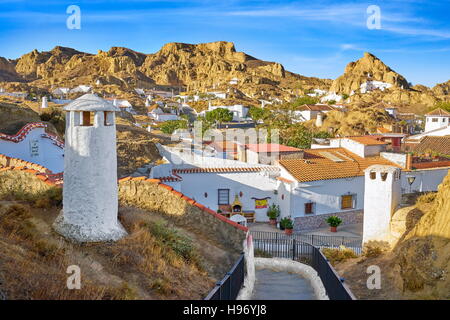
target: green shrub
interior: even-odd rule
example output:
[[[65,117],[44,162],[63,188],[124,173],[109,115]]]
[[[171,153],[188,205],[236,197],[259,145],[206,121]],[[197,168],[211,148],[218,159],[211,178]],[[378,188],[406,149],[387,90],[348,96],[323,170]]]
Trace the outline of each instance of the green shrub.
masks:
[[[270,219],[277,219],[280,214],[280,209],[278,205],[273,204],[271,205],[270,205],[267,211],[267,215],[269,218]]]
[[[293,229],[294,224],[292,220],[292,219],[288,218],[290,217],[286,217],[282,219],[281,218],[280,225],[281,226],[285,229]]]
[[[364,256],[368,258],[372,258],[380,256],[383,252],[383,250],[381,247],[375,246],[366,245],[363,250],[363,256]]]
[[[180,129],[186,129],[188,124],[186,120],[170,120],[162,123],[159,128],[164,133],[168,134],[172,134],[175,130]]]
[[[323,247],[322,252],[332,265],[333,265],[337,262],[341,262],[345,261],[349,259],[356,258],[357,256],[354,251],[350,249],[345,247],[342,247],[338,249],[324,248]]]
[[[151,225],[150,229],[152,234],[164,245],[170,247],[177,255],[181,257],[188,262],[199,263],[199,256],[195,248],[191,239],[183,235],[180,235],[177,230],[170,226],[166,223],[162,222],[158,222]]]
[[[342,221],[339,217],[335,216],[331,216],[327,218],[326,221],[330,226],[331,227],[335,227],[339,226],[342,222]]]

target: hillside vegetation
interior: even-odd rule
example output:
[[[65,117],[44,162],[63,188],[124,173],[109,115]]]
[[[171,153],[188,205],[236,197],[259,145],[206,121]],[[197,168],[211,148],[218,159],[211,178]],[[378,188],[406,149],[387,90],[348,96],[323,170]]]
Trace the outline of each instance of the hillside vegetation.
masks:
[[[0,175],[0,182],[10,187],[0,192],[0,296],[11,299],[202,299],[231,266],[238,253],[235,249],[197,230],[184,227],[161,211],[147,211],[136,207],[120,206],[119,218],[129,235],[115,243],[101,243],[79,244],[70,243],[52,230],[51,225],[61,209],[61,189],[45,185],[34,176],[24,171],[2,171]],[[68,290],[66,284],[68,275],[65,270],[72,265],[78,265],[81,270],[81,282],[82,286],[80,290]],[[30,186],[36,186],[26,190],[22,188],[24,181]],[[170,194],[163,197],[170,199]]]

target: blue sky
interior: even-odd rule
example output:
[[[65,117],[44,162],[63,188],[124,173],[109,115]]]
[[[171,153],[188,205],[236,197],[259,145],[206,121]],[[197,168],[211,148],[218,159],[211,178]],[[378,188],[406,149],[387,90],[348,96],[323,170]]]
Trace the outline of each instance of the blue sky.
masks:
[[[96,53],[98,49],[107,50],[112,46],[124,46],[145,53],[155,53],[165,42],[176,42],[197,43],[223,40],[234,42],[237,50],[242,51],[261,59],[280,62],[288,70],[304,75],[325,78],[335,78],[342,74],[347,63],[361,57],[364,51],[370,51],[414,84],[420,83],[430,86],[450,80],[450,1],[421,0],[359,1],[242,1],[170,0],[166,1],[148,0],[109,1],[103,0],[67,1],[53,0],[31,1],[17,0],[0,0],[0,56],[15,58],[36,48],[40,51],[52,49],[56,45],[72,47],[81,51]],[[69,30],[66,26],[67,15],[66,10],[69,5],[78,5],[81,10],[81,30]],[[381,11],[381,29],[368,30],[366,22],[368,18],[367,9],[369,5],[378,5]]]

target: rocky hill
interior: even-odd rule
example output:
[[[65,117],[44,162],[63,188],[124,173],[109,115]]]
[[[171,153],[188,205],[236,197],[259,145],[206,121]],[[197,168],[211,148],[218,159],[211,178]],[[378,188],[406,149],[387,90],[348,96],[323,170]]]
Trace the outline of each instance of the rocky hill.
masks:
[[[166,86],[191,92],[219,91],[227,91],[231,97],[235,98],[246,104],[258,105],[260,99],[277,99],[289,101],[314,89],[320,89],[341,94],[351,95],[347,103],[368,105],[382,101],[400,105],[419,105],[418,110],[422,112],[437,102],[450,100],[450,81],[436,85],[433,89],[419,84],[411,87],[406,78],[396,72],[371,53],[367,53],[360,59],[347,65],[343,74],[335,80],[317,78],[304,76],[287,71],[280,63],[260,60],[236,49],[232,42],[218,41],[209,43],[194,44],[178,43],[168,43],[155,53],[141,53],[122,47],[113,47],[107,51],[99,50],[97,54],[87,53],[68,48],[58,46],[49,51],[40,52],[36,50],[26,54],[15,60],[0,58],[0,86],[9,91],[23,91],[32,92],[38,95],[46,94],[56,87],[74,87],[81,84],[92,86],[97,93],[124,96],[128,99],[135,98],[134,88],[152,88],[160,86]],[[376,85],[382,84],[389,87],[383,90],[361,91],[361,85],[369,82]],[[230,84],[231,79],[236,79],[237,84]],[[134,104],[143,102],[133,101]]]
[[[375,56],[371,53],[365,52],[362,58],[355,62],[350,62],[346,67],[343,75],[334,80],[329,91],[348,94],[359,91],[362,84],[368,81],[378,81],[386,83],[399,88],[408,89],[409,85],[405,78],[391,69]]]
[[[245,92],[244,94],[256,98],[271,94],[287,99],[294,94],[295,89],[327,88],[331,84],[330,80],[306,77],[286,71],[280,63],[263,61],[241,52],[237,52],[233,43],[220,41],[209,43],[198,44],[170,43],[163,46],[158,52],[151,54],[145,54],[121,47],[113,47],[107,52],[99,50],[97,54],[89,54],[72,49],[58,46],[47,52],[32,51],[15,60],[0,59],[0,81],[7,81],[26,82],[31,86],[43,87],[58,86],[67,86],[72,87],[79,84],[98,86],[115,85],[124,90],[131,89],[136,87],[149,88],[159,85],[181,86],[190,90],[200,90],[218,88],[228,88],[230,79],[237,78],[239,88]]]

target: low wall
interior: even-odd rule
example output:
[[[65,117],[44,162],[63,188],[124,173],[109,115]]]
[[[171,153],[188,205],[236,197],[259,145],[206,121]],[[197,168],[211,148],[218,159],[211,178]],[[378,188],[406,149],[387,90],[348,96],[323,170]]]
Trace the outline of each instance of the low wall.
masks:
[[[298,217],[294,219],[294,231],[302,231],[320,228],[327,227],[328,225],[325,220],[330,216],[337,216],[343,220],[341,225],[361,223],[363,222],[363,210],[351,210],[353,211],[340,212],[336,213],[315,215],[308,216],[302,217]]]
[[[243,243],[245,258],[245,264],[246,272],[243,285],[236,300],[249,300],[252,294],[256,278],[255,271],[255,259],[254,254],[253,239],[252,235],[248,233],[247,238]]]
[[[30,195],[34,195],[45,192],[52,188],[57,186],[54,182],[46,177],[46,176],[35,170],[22,167],[18,167],[12,168],[9,167],[5,168],[0,168],[0,197],[4,197],[10,195],[17,194]]]
[[[255,258],[254,260],[256,269],[269,269],[278,272],[286,272],[298,274],[309,281],[314,291],[315,295],[318,300],[329,300],[324,286],[317,272],[310,266],[290,259],[276,258]],[[246,300],[251,298],[251,295],[241,297]]]
[[[123,205],[134,206],[146,210],[159,212],[173,219],[179,224],[198,231],[219,242],[240,252],[243,250],[242,245],[247,233],[248,229],[231,221],[224,217],[198,203],[167,185],[163,184],[157,179],[147,179],[144,177],[132,178],[129,177],[119,180],[119,202]]]
[[[35,170],[43,173],[50,172],[48,169],[38,164],[30,162],[16,158],[9,157],[2,154],[0,154],[0,167],[21,167],[25,166],[30,169],[34,169]]]

